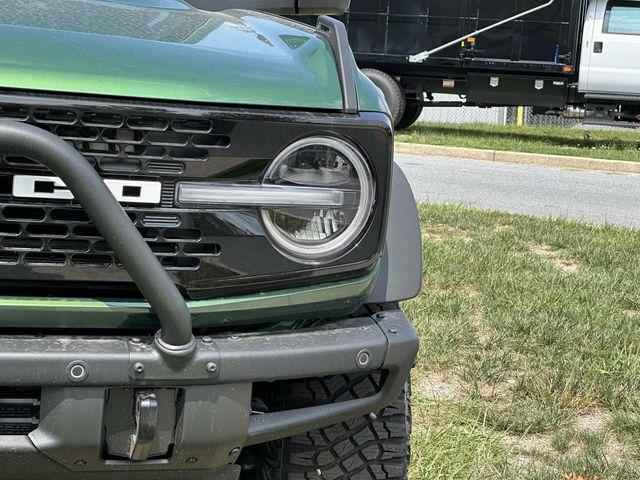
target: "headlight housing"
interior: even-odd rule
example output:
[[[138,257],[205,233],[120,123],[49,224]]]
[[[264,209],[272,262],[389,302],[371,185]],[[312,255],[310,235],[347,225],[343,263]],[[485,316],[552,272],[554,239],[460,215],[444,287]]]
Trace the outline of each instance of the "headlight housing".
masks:
[[[367,162],[357,148],[344,140],[332,137],[310,137],[293,143],[274,160],[263,178],[263,186],[300,189],[311,188],[315,191],[326,190],[341,199],[341,206],[334,203],[323,206],[274,206],[261,209],[262,220],[273,244],[285,255],[299,262],[316,264],[333,261],[352,247],[367,225],[373,209],[375,194],[374,180]]]

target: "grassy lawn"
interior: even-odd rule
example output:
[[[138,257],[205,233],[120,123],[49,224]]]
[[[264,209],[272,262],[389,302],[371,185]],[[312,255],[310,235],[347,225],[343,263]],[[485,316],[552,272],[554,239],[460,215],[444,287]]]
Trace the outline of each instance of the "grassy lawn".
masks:
[[[513,215],[482,212],[461,207],[420,205],[424,244],[424,293],[403,305],[421,334],[422,346],[414,377],[414,427],[412,480],[444,479],[619,480],[640,479],[640,232],[561,221],[542,220]]]
[[[399,132],[396,136],[397,141],[474,148],[575,156],[632,161],[640,161],[640,131],[626,131],[584,130],[555,127],[517,126],[513,125],[502,126],[474,124],[419,123],[407,130]]]

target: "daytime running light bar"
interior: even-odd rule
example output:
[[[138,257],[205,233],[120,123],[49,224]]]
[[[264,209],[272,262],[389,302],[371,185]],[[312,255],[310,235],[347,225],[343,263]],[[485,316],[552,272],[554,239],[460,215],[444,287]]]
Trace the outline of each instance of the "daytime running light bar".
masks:
[[[268,207],[342,207],[349,204],[356,204],[355,192],[340,189],[273,185],[249,185],[181,182],[177,186],[177,203],[181,205],[222,205]]]

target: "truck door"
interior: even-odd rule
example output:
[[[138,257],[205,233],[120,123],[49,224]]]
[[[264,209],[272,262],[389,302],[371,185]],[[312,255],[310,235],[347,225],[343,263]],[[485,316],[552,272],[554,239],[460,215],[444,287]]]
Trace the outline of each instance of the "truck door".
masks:
[[[585,92],[636,95],[640,96],[640,0],[594,0],[590,6],[585,27],[580,76],[580,90]]]

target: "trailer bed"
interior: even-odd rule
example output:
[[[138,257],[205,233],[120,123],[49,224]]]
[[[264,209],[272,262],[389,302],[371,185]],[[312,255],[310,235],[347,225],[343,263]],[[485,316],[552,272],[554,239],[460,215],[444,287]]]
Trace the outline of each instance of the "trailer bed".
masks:
[[[457,44],[437,53],[421,63],[411,63],[408,56],[438,47],[458,38],[545,3],[545,0],[352,0],[350,11],[341,18],[347,26],[352,47],[361,67],[380,68],[389,73],[399,75],[432,75],[446,72],[450,74],[476,72],[506,71],[567,77],[574,75],[578,64],[583,19],[588,0],[557,0],[550,6],[523,18],[506,24],[479,35],[474,46],[468,42]]]

